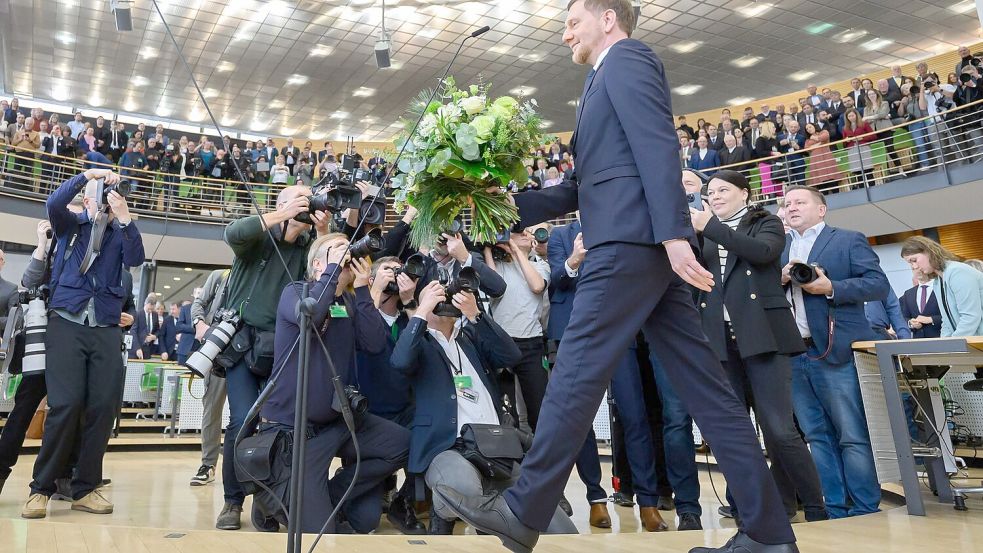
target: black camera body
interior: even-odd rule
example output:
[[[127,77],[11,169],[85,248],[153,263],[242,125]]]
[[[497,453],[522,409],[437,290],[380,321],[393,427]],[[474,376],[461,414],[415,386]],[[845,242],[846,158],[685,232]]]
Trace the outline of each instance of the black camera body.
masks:
[[[366,397],[360,393],[356,387],[352,385],[347,385],[344,389],[345,395],[354,416],[357,418],[365,414],[368,409],[368,401]]]
[[[399,288],[396,279],[400,274],[404,274],[414,280],[417,280],[424,277],[426,273],[426,268],[423,256],[417,253],[408,258],[402,267],[397,267],[393,269],[393,281],[387,284],[384,293],[391,295],[395,295],[399,294]]]
[[[456,278],[447,279],[446,277],[442,277],[439,282],[443,285],[446,299],[434,308],[433,313],[438,316],[459,317],[463,314],[452,302],[453,296],[462,291],[477,294],[481,280],[473,267],[464,267],[459,272]]]
[[[451,226],[446,230],[442,234],[453,236],[463,233],[464,229],[464,224],[462,219],[456,217],[452,222]],[[441,244],[446,244],[447,240],[443,236],[439,236],[436,241]]]
[[[819,276],[817,270],[819,266],[799,262],[793,264],[790,268],[789,275],[792,282],[800,286],[803,285],[808,284],[816,280]]]
[[[115,191],[125,198],[129,196],[131,192],[131,186],[129,181],[125,180],[121,180],[117,183],[113,185],[107,185],[104,178],[96,179],[97,189],[96,196],[98,199],[99,205],[108,206],[108,197],[111,192]]]
[[[385,247],[385,241],[381,229],[375,228],[368,232],[361,238],[351,244],[350,249],[352,259],[368,257],[373,256],[381,252]]]
[[[32,288],[18,292],[18,303],[22,305],[27,305],[32,301],[40,298],[47,304],[50,298],[50,290],[46,283]]]

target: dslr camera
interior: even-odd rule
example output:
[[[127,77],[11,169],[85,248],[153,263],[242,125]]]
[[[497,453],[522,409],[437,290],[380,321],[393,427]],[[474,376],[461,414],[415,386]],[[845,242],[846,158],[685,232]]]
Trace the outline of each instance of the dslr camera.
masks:
[[[454,236],[463,233],[464,227],[463,220],[459,218],[455,218],[452,223],[450,227],[441,234],[448,234],[446,235]],[[437,242],[442,245],[446,245],[447,239],[442,236],[437,237]]]
[[[375,228],[368,232],[361,238],[350,245],[351,259],[362,258],[376,255],[385,249],[385,241],[381,229]]]
[[[242,320],[236,309],[219,309],[215,316],[217,321],[205,332],[201,347],[190,355],[183,365],[197,376],[202,377],[212,369],[216,361],[216,357],[230,344],[233,337],[242,326]]]
[[[450,278],[447,274],[442,272],[438,282],[443,286],[446,300],[440,303],[434,308],[433,313],[438,316],[454,317],[458,317],[462,316],[462,312],[453,304],[452,300],[453,296],[459,292],[466,292],[477,294],[480,282],[478,275],[474,268],[470,267],[465,267],[461,269],[456,277]]]
[[[536,242],[541,244],[545,244],[549,241],[550,233],[546,228],[541,227],[534,230],[533,236]]]
[[[131,185],[129,181],[121,179],[119,182],[114,185],[107,185],[104,178],[100,178],[95,181],[97,185],[96,197],[100,206],[108,206],[108,197],[111,192],[115,191],[125,198],[129,196],[131,192]]]
[[[14,375],[23,372],[37,372],[45,369],[45,341],[47,321],[47,305],[50,298],[50,289],[45,284],[18,293],[16,305],[8,315],[8,322],[3,337],[4,348],[0,351],[0,372],[9,372]]]
[[[789,274],[790,278],[793,283],[800,286],[811,283],[817,279],[819,275],[816,269],[821,268],[817,265],[811,265],[799,262],[794,264],[790,267]]]
[[[396,267],[392,269],[393,275],[393,281],[389,282],[384,290],[385,293],[391,296],[399,294],[399,287],[396,279],[400,274],[404,274],[415,281],[424,277],[426,273],[426,267],[423,256],[419,252],[409,257],[402,267]]]

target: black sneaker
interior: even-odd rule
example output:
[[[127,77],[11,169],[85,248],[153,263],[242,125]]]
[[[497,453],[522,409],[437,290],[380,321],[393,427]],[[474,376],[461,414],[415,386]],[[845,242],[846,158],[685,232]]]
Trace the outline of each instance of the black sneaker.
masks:
[[[190,482],[190,486],[202,486],[214,481],[215,477],[215,470],[214,466],[206,465],[202,465],[195,476],[193,476]]]
[[[732,510],[731,506],[727,505],[721,505],[717,511],[720,516],[727,518],[734,518],[733,510]]]
[[[391,503],[386,516],[391,524],[404,535],[423,535],[427,534],[427,527],[417,519],[412,503],[408,498],[397,495]]]
[[[677,531],[685,531],[702,530],[703,528],[701,522],[700,517],[693,513],[683,513],[679,515],[679,520],[677,526]]]

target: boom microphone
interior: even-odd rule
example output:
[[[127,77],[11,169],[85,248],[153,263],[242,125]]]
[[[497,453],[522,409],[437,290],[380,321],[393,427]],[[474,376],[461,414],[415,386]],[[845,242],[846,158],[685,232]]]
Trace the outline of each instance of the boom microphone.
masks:
[[[470,34],[471,38],[476,38],[481,35],[489,31],[491,27],[486,25],[477,30]]]

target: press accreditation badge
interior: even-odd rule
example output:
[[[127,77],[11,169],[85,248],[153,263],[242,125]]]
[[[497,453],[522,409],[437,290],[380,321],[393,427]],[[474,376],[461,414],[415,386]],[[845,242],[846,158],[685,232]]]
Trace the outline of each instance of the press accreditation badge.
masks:
[[[461,397],[470,402],[476,404],[478,403],[478,394],[476,391],[469,389],[462,389],[458,392]]]
[[[453,378],[455,386],[458,390],[472,388],[472,376],[463,375],[461,376],[454,376]]]
[[[329,313],[331,318],[347,318],[349,317],[346,305],[340,304],[334,304],[330,306]]]

